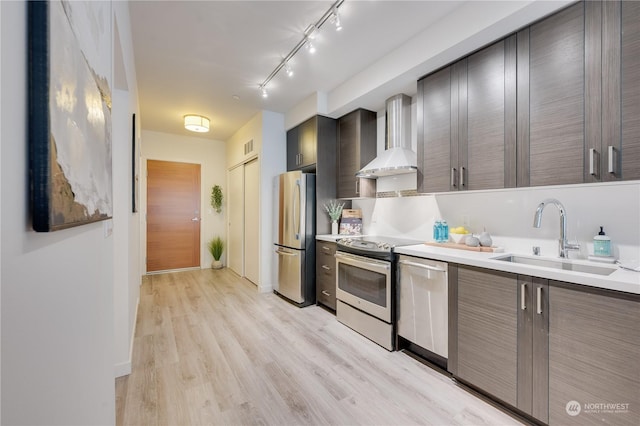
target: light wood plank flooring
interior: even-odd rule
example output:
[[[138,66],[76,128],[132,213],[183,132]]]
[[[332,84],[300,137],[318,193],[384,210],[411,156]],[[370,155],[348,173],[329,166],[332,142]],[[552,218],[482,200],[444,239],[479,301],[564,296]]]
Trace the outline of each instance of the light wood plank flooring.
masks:
[[[401,352],[388,352],[340,323],[332,314],[317,306],[300,309],[271,294],[259,294],[254,285],[224,269],[195,271],[147,276],[143,282],[133,351],[132,374],[116,381],[117,408],[116,419],[118,425],[358,425],[458,425],[496,425],[519,424],[516,420],[460,388],[448,378]]]

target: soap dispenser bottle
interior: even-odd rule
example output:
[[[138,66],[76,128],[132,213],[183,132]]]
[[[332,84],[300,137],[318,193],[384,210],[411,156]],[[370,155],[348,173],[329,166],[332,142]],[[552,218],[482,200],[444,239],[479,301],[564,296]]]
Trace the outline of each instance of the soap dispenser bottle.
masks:
[[[594,237],[594,255],[596,256],[607,257],[611,256],[611,244],[610,237],[606,236],[602,226],[601,225],[599,234]]]

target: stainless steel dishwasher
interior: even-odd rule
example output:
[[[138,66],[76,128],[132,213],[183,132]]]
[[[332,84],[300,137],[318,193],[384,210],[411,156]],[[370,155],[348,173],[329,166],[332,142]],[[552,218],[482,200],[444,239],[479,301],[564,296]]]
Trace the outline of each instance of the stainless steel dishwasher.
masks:
[[[401,255],[398,262],[398,313],[397,332],[398,336],[411,343],[409,349],[438,364],[445,368],[448,354],[448,263]]]

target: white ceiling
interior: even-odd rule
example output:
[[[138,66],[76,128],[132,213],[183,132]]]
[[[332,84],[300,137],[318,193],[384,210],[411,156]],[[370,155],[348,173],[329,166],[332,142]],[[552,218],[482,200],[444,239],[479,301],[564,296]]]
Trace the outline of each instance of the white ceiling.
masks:
[[[196,136],[182,128],[182,115],[189,113],[203,114],[211,119],[211,132],[197,136],[225,141],[261,109],[284,113],[317,92],[329,92],[400,46],[464,2],[452,1],[364,1],[346,0],[340,9],[343,30],[337,33],[330,21],[325,24],[316,39],[317,52],[311,56],[304,48],[291,61],[295,76],[289,78],[282,70],[269,85],[269,97],[263,100],[257,87],[302,38],[305,28],[314,23],[331,7],[334,1],[130,1],[130,9],[142,128],[147,130]]]
[[[194,1],[132,0],[129,2],[140,107],[140,121],[143,129],[226,141],[262,109],[285,114],[285,126],[290,127],[316,113],[337,117],[359,107],[380,112],[387,97],[400,93],[415,95],[417,79],[424,75],[570,4],[575,0],[421,0],[411,1],[389,0],[345,0],[340,9],[343,30],[338,33],[330,22],[326,22],[315,40],[317,52],[312,55],[302,48],[291,61],[295,76],[290,78],[282,71],[268,84],[269,98],[263,99],[258,87],[301,40],[305,29],[318,21],[335,1]],[[202,134],[194,134],[183,129],[182,117],[190,112],[211,118],[211,132]],[[116,76],[122,72],[116,56]]]

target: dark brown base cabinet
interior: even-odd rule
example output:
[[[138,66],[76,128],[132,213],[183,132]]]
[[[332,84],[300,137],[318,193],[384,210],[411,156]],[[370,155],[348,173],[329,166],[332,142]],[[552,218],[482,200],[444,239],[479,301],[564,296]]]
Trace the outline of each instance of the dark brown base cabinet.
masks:
[[[335,311],[336,309],[336,279],[335,260],[334,256],[336,251],[336,243],[321,241],[316,241],[316,298],[317,302]]]
[[[549,288],[549,425],[596,425],[637,426],[640,422],[640,296],[601,291],[550,281]],[[572,411],[571,404],[579,403],[580,412]]]
[[[637,425],[640,415],[640,296],[551,281],[545,279],[458,265],[449,265],[454,287],[450,294],[450,341],[448,370],[458,379],[514,408],[519,412],[550,425],[588,425],[592,424]]]

